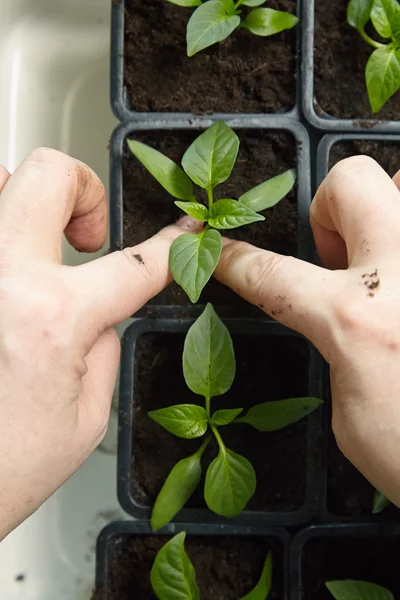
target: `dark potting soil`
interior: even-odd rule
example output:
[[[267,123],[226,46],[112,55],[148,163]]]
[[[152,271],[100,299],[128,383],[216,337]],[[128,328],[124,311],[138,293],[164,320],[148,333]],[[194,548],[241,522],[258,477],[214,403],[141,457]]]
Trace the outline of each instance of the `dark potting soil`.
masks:
[[[180,403],[203,403],[202,399],[187,389],[182,372],[183,335],[154,333],[141,336],[136,345],[134,393],[135,417],[133,439],[132,496],[139,505],[152,505],[166,478],[172,468],[178,461],[196,451],[201,442],[197,440],[182,440],[170,434],[146,415],[148,411]],[[308,392],[309,349],[307,342],[299,338],[286,336],[259,337],[234,335],[233,339],[237,366],[235,382],[228,393],[212,400],[212,410],[227,408],[249,408],[258,403],[292,397],[306,396]],[[220,432],[228,448],[246,457],[252,464],[257,474],[257,491],[247,507],[254,510],[291,511],[298,509],[304,501],[306,477],[305,467],[307,420],[303,421],[277,432],[263,434],[246,425],[232,425],[221,428]],[[203,495],[204,485],[203,481],[187,505],[193,507],[205,507]],[[217,454],[217,446],[213,442],[206,451],[203,458],[204,476],[208,465]]]
[[[234,32],[228,39],[189,58],[186,49],[186,27],[193,10],[177,6],[162,0],[125,0],[125,57],[124,81],[133,110],[143,112],[193,112],[198,114],[218,112],[273,113],[290,110],[296,102],[296,78],[297,28],[266,38],[258,37],[243,29]],[[268,7],[296,13],[296,0],[269,0]]]
[[[225,600],[236,600],[251,590],[257,582],[261,574],[263,565],[268,552],[272,551],[274,566],[273,585],[270,598],[277,600],[281,600],[283,596],[283,548],[280,542],[272,538],[242,537],[188,536],[185,541],[185,548],[196,570],[196,579],[202,599]],[[151,600],[155,598],[150,586],[150,573],[156,554],[169,539],[165,536],[144,536],[126,535],[116,540],[111,556],[109,577],[110,582],[106,600]]]
[[[374,114],[371,110],[365,84],[365,66],[373,50],[361,37],[357,31],[349,26],[346,21],[346,11],[349,0],[315,0],[315,9],[314,94],[318,112],[323,111],[336,118],[400,120],[400,93],[398,92],[390,99],[378,113]],[[371,36],[378,41],[376,33],[371,31]]]
[[[400,142],[384,141],[362,140],[352,140],[350,141],[342,141],[333,145],[330,154],[330,168],[339,161],[348,157],[360,154],[367,155],[376,160],[392,178],[400,168],[400,161],[399,154]]]
[[[329,536],[312,539],[305,545],[302,555],[303,581],[303,600],[332,600],[332,596],[325,586],[325,582],[332,580],[352,579],[372,582],[386,587],[391,590],[395,598],[400,596],[400,580],[398,572],[398,558],[400,550],[400,540],[383,536],[356,537],[355,536],[337,537]]]
[[[131,154],[125,144],[123,163],[123,204],[124,208],[123,243],[124,247],[133,246],[149,238],[163,227],[174,222],[184,214],[176,207],[172,198]],[[238,159],[229,180],[215,189],[217,198],[237,198],[246,191],[268,179],[296,166],[297,162],[296,141],[292,134],[248,130],[237,132],[241,142]],[[265,221],[227,231],[228,237],[245,241],[260,247],[288,255],[296,255],[298,234],[297,190],[296,186],[278,205],[264,212]],[[162,152],[178,163],[189,145],[198,136],[200,132],[176,131],[136,133],[134,137]],[[216,308],[223,306],[229,307],[234,316],[251,308],[235,294],[211,278],[200,299],[200,303],[212,302]],[[172,305],[189,306],[190,302],[185,293],[176,283],[172,283],[169,287],[151,300],[149,304],[156,305]],[[196,188],[198,200],[202,199],[200,188]]]

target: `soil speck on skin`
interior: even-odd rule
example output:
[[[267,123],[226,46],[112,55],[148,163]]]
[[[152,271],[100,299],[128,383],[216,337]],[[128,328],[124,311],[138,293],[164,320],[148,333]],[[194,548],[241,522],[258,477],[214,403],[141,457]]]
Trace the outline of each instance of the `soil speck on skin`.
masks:
[[[135,259],[136,259],[139,264],[144,264],[144,261],[141,255],[139,254],[135,254],[133,255]]]
[[[203,114],[218,112],[273,113],[290,110],[296,102],[296,46],[297,28],[265,38],[252,35],[244,29],[238,29],[224,41],[204,50],[192,57],[187,57],[186,36],[187,23],[194,9],[177,6],[163,0],[126,0],[124,71],[124,81],[132,108],[137,111],[184,112]],[[269,0],[267,7],[294,13],[296,9],[296,0]],[[247,9],[242,7],[245,14]]]
[[[249,592],[256,584],[260,576],[265,559],[269,551],[273,552],[274,572],[271,600],[281,600],[283,596],[283,566],[284,562],[282,542],[273,538],[226,536],[186,536],[185,549],[196,570],[196,581],[200,590],[200,597],[215,600],[236,600]],[[168,536],[126,535],[115,538],[109,551],[110,561],[108,580],[107,599],[112,600],[148,600],[153,597],[150,581],[150,571],[157,553],[168,540]]]
[[[371,273],[364,273],[362,276],[362,282],[365,287],[369,290],[368,296],[370,297],[374,297],[374,293],[376,293],[371,290],[373,290],[377,291],[380,285],[380,280],[378,274],[378,270],[376,269]]]
[[[22,573],[15,575],[15,581],[18,582],[24,582],[26,578],[26,575]]]

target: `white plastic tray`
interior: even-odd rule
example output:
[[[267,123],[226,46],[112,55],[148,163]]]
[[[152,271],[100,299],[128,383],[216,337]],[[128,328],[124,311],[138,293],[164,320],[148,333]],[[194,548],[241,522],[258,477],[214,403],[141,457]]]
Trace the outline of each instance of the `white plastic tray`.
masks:
[[[66,152],[88,163],[108,185],[108,140],[116,122],[109,107],[109,37],[111,0],[0,0],[0,160],[11,172],[35,146],[50,146]],[[116,421],[113,413],[108,436],[101,449],[96,451],[82,468],[38,512],[0,544],[0,600],[89,600],[94,580],[95,543],[98,532],[109,521],[124,517],[116,498]],[[65,244],[65,261],[72,265],[88,260],[88,256],[74,251]]]

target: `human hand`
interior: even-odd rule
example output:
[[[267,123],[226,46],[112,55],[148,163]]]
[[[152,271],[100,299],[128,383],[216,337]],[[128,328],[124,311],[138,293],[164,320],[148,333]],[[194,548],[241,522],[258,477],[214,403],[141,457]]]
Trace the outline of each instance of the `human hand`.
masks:
[[[333,407],[333,430],[340,449],[375,487],[400,507],[400,191],[400,171],[392,181],[375,161],[364,155],[342,161],[333,168],[317,192],[311,207],[311,223],[318,252],[326,268],[321,268],[294,258],[281,256],[255,248],[242,242],[227,241],[215,275],[223,283],[279,321],[308,337],[330,364]]]
[[[89,167],[55,150],[41,148],[30,154],[12,176],[0,166],[0,454],[0,540],[30,514],[66,480],[85,460],[102,439],[106,430],[119,360],[119,341],[113,325],[129,317],[169,282],[168,261],[169,247],[175,238],[186,231],[196,230],[200,225],[187,217],[177,225],[168,227],[136,248],[128,248],[79,267],[68,267],[61,264],[62,232],[78,250],[93,251],[100,249],[105,241],[107,229],[107,207],[104,186]]]

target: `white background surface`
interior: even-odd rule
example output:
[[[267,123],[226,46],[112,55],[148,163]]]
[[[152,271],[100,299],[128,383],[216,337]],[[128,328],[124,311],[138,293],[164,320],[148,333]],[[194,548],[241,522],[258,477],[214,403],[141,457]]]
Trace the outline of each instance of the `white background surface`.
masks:
[[[108,140],[116,122],[109,106],[109,37],[111,0],[0,0],[0,161],[12,171],[35,146],[50,146],[66,152],[88,163],[108,186]],[[55,494],[40,510],[0,545],[0,600],[89,600],[94,578],[95,543],[98,532],[108,522],[124,516],[116,500],[116,416],[114,411],[106,441],[66,485]],[[70,264],[76,264],[90,258],[65,246],[65,260]],[[22,582],[15,579],[19,575],[23,576]]]

